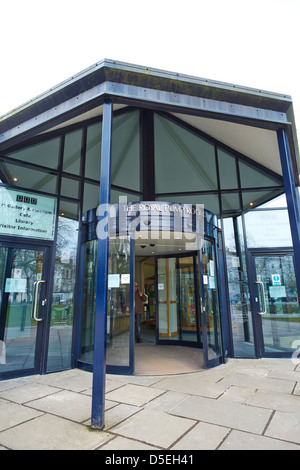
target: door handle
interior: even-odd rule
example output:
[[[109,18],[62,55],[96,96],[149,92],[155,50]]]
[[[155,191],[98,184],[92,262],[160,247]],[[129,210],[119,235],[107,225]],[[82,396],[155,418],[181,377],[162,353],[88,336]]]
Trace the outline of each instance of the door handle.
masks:
[[[34,295],[32,313],[32,319],[37,322],[40,322],[44,319],[37,318],[37,314],[38,298],[39,285],[46,282],[47,281],[42,280],[40,281],[36,281],[34,284]]]
[[[264,308],[262,312],[258,312],[259,315],[265,315],[267,312],[267,310],[265,298],[265,291],[263,282],[259,281],[255,281],[255,283],[261,285],[262,287],[262,295],[264,306]]]

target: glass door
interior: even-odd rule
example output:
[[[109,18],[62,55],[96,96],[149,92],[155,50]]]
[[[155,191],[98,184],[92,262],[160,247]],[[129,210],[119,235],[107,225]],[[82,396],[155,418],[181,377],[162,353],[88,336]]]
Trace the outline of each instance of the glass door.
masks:
[[[200,245],[199,255],[201,260],[201,276],[200,281],[202,302],[201,313],[201,330],[204,353],[205,364],[206,368],[214,367],[223,362],[220,314],[218,293],[217,272],[215,245],[212,240],[202,239]]]
[[[295,275],[293,257],[292,253],[264,253],[258,252],[252,254],[251,259],[253,280],[254,303],[254,324],[256,333],[258,353],[262,357],[276,357],[291,356],[300,337],[300,310]]]
[[[0,378],[19,376],[34,373],[40,373],[41,361],[42,334],[46,312],[47,298],[46,292],[47,286],[46,279],[48,256],[48,247],[24,247],[9,244],[5,245],[1,244],[0,249]]]
[[[197,281],[197,259],[196,255],[188,255],[186,256],[157,258],[157,309],[158,313],[157,332],[158,342],[170,343],[179,342],[182,344],[196,345],[200,345],[199,324],[199,301]]]

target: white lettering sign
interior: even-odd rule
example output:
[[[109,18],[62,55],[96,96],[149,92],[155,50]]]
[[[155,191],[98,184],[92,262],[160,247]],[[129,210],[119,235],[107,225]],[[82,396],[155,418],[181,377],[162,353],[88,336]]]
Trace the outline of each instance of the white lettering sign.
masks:
[[[54,240],[56,205],[56,199],[51,197],[32,194],[14,189],[8,189],[0,186],[0,234],[20,237],[33,238],[47,240]]]

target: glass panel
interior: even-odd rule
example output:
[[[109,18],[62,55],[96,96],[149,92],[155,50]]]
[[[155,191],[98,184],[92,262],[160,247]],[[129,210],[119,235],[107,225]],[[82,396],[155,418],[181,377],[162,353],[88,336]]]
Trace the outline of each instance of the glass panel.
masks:
[[[298,304],[298,298],[294,267],[293,256],[263,256],[261,257],[255,257],[255,263],[257,280],[263,282],[264,286],[265,300],[267,309],[267,313],[261,316],[262,322],[264,345],[265,352],[292,352],[295,348],[292,344],[300,339],[300,308]],[[259,308],[262,310],[264,304],[262,301]]]
[[[158,296],[159,318],[159,339],[178,340],[179,331],[178,326],[177,294],[176,289],[177,283],[176,258],[169,258],[165,259],[158,259]]]
[[[54,169],[58,169],[58,162],[60,142],[60,138],[56,138],[20,150],[7,154],[11,157],[28,163],[32,163]]]
[[[82,140],[82,130],[80,130],[66,134],[65,138],[64,153],[63,167],[63,171],[77,175],[80,175],[81,152]]]
[[[129,366],[130,338],[130,314],[129,310],[130,304],[130,238],[122,239],[109,239],[109,264],[108,287],[108,307],[107,330],[107,365]]]
[[[292,242],[290,229],[289,218],[287,210],[273,210],[267,211],[256,211],[245,213],[245,219],[247,242],[249,248],[260,247],[288,247],[292,246]]]
[[[100,181],[101,155],[102,126],[102,122],[89,126],[87,129],[86,159],[85,173],[85,177]]]
[[[99,203],[100,193],[100,185],[94,184],[96,185],[85,183],[84,186],[84,190],[83,211],[83,216],[89,210],[93,209],[98,207]]]
[[[197,205],[198,204],[203,205],[205,209],[212,212],[216,215],[220,215],[219,203],[219,199],[218,194],[207,194],[203,195],[169,195],[157,197],[156,200],[161,201],[169,201],[174,203],[191,204]]]
[[[238,188],[236,169],[236,159],[229,154],[219,149],[218,150],[218,160],[220,180],[220,185],[221,189],[234,189]]]
[[[214,146],[182,127],[155,113],[154,118],[155,144],[155,188],[157,193],[216,190],[217,188],[217,181],[215,161],[215,153]]]
[[[6,176],[6,183],[24,188],[33,190],[37,191],[41,191],[53,194],[57,193],[57,176],[42,171],[38,171],[31,168],[28,168],[2,162],[1,165],[3,171]]]
[[[240,201],[239,194],[237,193],[225,193],[221,194],[222,210],[223,211],[241,210],[240,209]]]
[[[186,257],[178,259],[179,266],[180,300],[180,311],[182,334],[182,341],[188,341],[197,342],[197,319],[196,296],[195,289],[194,266],[194,261],[193,257]]]
[[[119,191],[111,189],[111,204],[116,204],[120,202],[118,197],[122,197],[126,196],[128,202],[135,202],[140,201],[141,197],[140,195],[136,195],[131,193],[127,193],[123,191]],[[125,202],[123,201],[122,201],[123,203]]]
[[[95,312],[96,290],[97,260],[97,240],[94,240],[86,243],[85,269],[84,278],[84,288],[83,297],[82,318],[81,332],[80,355],[80,360],[86,363],[93,364],[94,338],[94,316]]]
[[[73,326],[74,304],[74,296],[76,276],[77,256],[78,230],[78,221],[60,216],[58,220],[58,226],[53,289],[51,317],[47,370],[49,371],[66,369],[71,367],[72,328]]]
[[[207,329],[208,355],[209,360],[217,358],[221,355],[221,335],[218,300],[217,285],[217,274],[216,269],[214,247],[212,243],[207,240],[203,240],[202,256],[203,270],[204,299],[205,313]]]
[[[254,342],[251,311],[249,300],[249,292],[245,259],[245,252],[242,234],[238,222],[239,218],[228,218],[223,220],[223,230],[224,235],[228,282],[229,295],[232,330],[232,334],[235,357],[254,357]]]
[[[282,183],[280,183],[276,180],[268,176],[256,168],[253,167],[240,161],[239,162],[239,166],[241,185],[242,188],[261,187],[275,186],[282,185]]]
[[[61,195],[64,196],[76,199],[78,199],[79,189],[79,182],[73,179],[66,178],[62,178]]]
[[[267,206],[268,202],[270,203],[272,201],[277,197],[279,193],[282,193],[282,190],[267,190],[263,191],[248,191],[250,192],[243,191],[242,195],[243,203],[243,208],[247,210],[247,209],[260,207],[261,208],[263,207],[263,203],[266,207],[272,207],[271,205]]]
[[[139,111],[135,111],[133,112],[123,114],[114,118],[113,123],[112,146],[112,157],[111,180],[111,184],[139,191],[140,189],[140,145],[139,132],[140,126]]]
[[[35,368],[35,355],[37,328],[37,322],[31,319],[33,301],[34,283],[42,278],[44,255],[43,251],[20,249],[4,248],[0,247],[0,283],[2,284],[1,295],[0,328],[0,373]],[[37,311],[37,317],[39,317],[39,308]]]

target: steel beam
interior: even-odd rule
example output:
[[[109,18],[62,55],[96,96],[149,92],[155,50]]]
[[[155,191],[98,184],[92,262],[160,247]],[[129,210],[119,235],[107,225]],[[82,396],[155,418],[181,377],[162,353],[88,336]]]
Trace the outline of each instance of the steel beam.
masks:
[[[96,296],[95,313],[94,359],[93,362],[93,380],[92,403],[92,412],[91,425],[93,428],[102,429],[104,425],[105,403],[106,356],[107,295],[108,285],[109,236],[102,239],[98,239],[97,264]],[[100,199],[100,206],[108,205],[110,201],[111,165],[112,143],[112,129],[113,107],[111,99],[105,99],[103,109],[102,136],[101,170]]]
[[[295,184],[293,173],[290,151],[287,133],[284,128],[280,128],[277,132],[278,143],[281,161],[285,191],[286,195],[288,212],[289,216],[292,240],[294,251],[294,259],[295,271],[299,300],[300,298],[300,207],[299,194]]]

